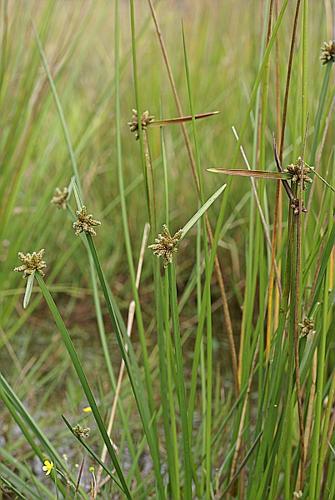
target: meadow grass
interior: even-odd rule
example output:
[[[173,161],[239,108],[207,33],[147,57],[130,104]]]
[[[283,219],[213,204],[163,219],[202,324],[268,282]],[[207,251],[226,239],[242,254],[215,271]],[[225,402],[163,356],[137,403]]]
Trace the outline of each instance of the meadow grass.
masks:
[[[0,74],[1,135],[0,232],[0,303],[1,493],[3,498],[174,498],[306,499],[335,498],[334,262],[334,196],[335,174],[334,123],[335,94],[334,77],[335,43],[331,43],[335,12],[331,1],[296,0],[165,2],[138,0],[103,2],[26,2],[2,0],[0,24],[1,53]],[[21,261],[25,281],[12,271]]]

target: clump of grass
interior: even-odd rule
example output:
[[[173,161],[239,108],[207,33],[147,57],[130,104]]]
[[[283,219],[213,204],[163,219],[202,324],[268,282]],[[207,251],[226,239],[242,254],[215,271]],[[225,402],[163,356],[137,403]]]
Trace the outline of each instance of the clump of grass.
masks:
[[[4,374],[0,374],[4,444],[0,451],[0,477],[3,490],[21,498],[229,498],[335,498],[334,425],[333,411],[335,394],[334,357],[332,341],[334,305],[334,187],[335,155],[331,139],[334,90],[331,85],[334,41],[325,42],[318,62],[320,41],[326,37],[322,6],[299,0],[294,4],[269,0],[255,6],[260,20],[256,33],[235,1],[212,11],[206,2],[193,5],[181,28],[176,29],[177,8],[168,13],[148,0],[147,10],[130,0],[129,7],[116,0],[114,6],[114,65],[111,76],[104,65],[95,66],[98,55],[106,60],[103,41],[90,60],[87,55],[102,30],[111,14],[108,4],[88,9],[82,20],[74,5],[57,13],[52,1],[28,16],[23,25],[17,25],[9,3],[3,2],[1,24],[0,103],[9,114],[0,141],[3,147],[4,182],[0,188],[2,282],[0,340],[5,352]],[[27,278],[25,290],[12,281],[16,256],[33,238],[35,248],[47,248],[48,272],[45,280],[44,251],[18,254],[23,265],[15,268]],[[70,40],[58,29],[67,13],[75,34]],[[243,50],[236,54],[230,38],[244,35],[249,34]],[[132,101],[134,108],[129,126],[138,141],[131,141],[126,117]],[[94,86],[81,85],[78,75],[94,76]],[[313,16],[321,17],[316,30],[308,30]],[[21,67],[22,42],[29,43]],[[201,53],[205,45],[210,56],[205,64]],[[103,219],[103,224],[88,213],[86,206]],[[232,125],[236,141],[225,133]],[[24,294],[24,312],[16,299]],[[227,184],[214,186],[226,174]],[[190,25],[197,26],[197,37],[192,36]],[[239,168],[239,152],[247,169]],[[197,111],[220,108],[222,113]],[[58,165],[51,180],[50,165]],[[242,28],[234,32],[235,19]],[[85,318],[78,326],[75,317]],[[174,32],[167,32],[173,20]]]

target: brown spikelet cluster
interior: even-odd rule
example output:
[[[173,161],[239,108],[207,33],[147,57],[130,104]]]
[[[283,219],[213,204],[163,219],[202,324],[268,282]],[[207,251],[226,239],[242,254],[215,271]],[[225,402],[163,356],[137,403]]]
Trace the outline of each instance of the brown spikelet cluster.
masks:
[[[55,205],[60,209],[66,209],[67,201],[69,196],[69,192],[67,186],[62,189],[61,189],[57,187],[55,190],[53,198],[51,199],[51,203]]]
[[[132,119],[128,124],[131,132],[135,132],[136,141],[137,140],[139,139],[139,135],[138,128],[139,130],[138,119],[138,113],[136,109],[132,109]],[[142,130],[146,130],[147,126],[154,120],[154,116],[150,115],[149,111],[147,110],[142,113],[141,120]]]
[[[301,337],[305,337],[309,335],[309,334],[313,334],[316,332],[314,328],[314,321],[308,318],[305,318],[299,325],[301,329],[300,335]]]
[[[174,236],[171,236],[168,228],[164,223],[162,231],[155,240],[155,243],[150,245],[149,247],[153,252],[157,256],[163,258],[163,264],[165,268],[172,262],[174,253],[178,252],[178,243],[181,238],[182,234],[182,230],[177,231]]]
[[[292,200],[290,205],[293,211],[294,215],[297,215],[301,213],[301,212],[306,213],[307,211],[306,207],[302,204],[302,207],[298,198],[296,198]]]
[[[82,206],[81,210],[76,211],[77,219],[73,224],[76,236],[83,232],[90,234],[94,236],[96,235],[96,231],[94,229],[95,225],[96,226],[102,225],[100,221],[93,219],[92,214],[88,214],[86,206]]]
[[[47,267],[43,257],[45,250],[41,249],[40,251],[26,254],[19,252],[18,255],[20,259],[23,264],[20,266],[15,268],[14,271],[19,272],[23,272],[23,277],[26,278],[37,270],[43,277],[45,274],[43,270]]]
[[[321,54],[320,59],[323,65],[330,63],[334,63],[335,61],[335,40],[331,40],[329,41],[324,43],[321,49]]]
[[[292,174],[292,182],[299,183],[303,182],[302,183],[302,187],[304,191],[305,190],[307,184],[312,183],[312,178],[308,176],[311,172],[311,169],[307,166],[306,165],[301,157],[299,157],[296,163],[288,165],[288,166],[286,170],[288,173]]]
[[[89,437],[90,432],[90,428],[88,426],[87,428],[80,426],[82,425],[77,424],[76,426],[72,428],[73,431],[75,435],[76,436],[82,439],[85,439]]]

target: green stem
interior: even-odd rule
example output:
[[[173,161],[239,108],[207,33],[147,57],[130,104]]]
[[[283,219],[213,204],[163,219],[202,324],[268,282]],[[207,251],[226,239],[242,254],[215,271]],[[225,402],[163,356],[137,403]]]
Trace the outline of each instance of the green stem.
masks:
[[[42,293],[62,337],[62,339],[70,357],[74,368],[77,374],[86,397],[102,437],[121,483],[123,492],[127,498],[131,499],[131,495],[122,471],[119,464],[117,457],[101,417],[92,392],[80,361],[71,339],[70,335],[66,327],[55,303],[40,273],[36,272],[36,278]]]
[[[175,357],[177,376],[177,391],[181,416],[182,436],[184,456],[185,478],[184,496],[185,500],[192,500],[192,478],[191,455],[190,441],[188,419],[187,414],[186,397],[184,381],[183,362],[183,357],[181,343],[181,336],[178,313],[178,307],[176,287],[176,277],[174,264],[169,264],[168,271],[169,285],[171,301],[171,312],[174,337]]]

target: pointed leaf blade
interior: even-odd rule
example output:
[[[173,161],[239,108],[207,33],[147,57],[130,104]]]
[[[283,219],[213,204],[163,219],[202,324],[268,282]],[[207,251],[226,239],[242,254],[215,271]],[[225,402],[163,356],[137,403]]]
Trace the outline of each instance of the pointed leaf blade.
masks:
[[[252,177],[262,179],[266,179],[281,180],[285,179],[288,180],[293,176],[289,173],[283,172],[273,172],[258,170],[233,169],[214,168],[210,168],[206,170],[213,173],[216,173],[235,176]]]
[[[34,280],[34,274],[36,273],[32,273],[28,278],[27,280],[24,298],[23,301],[23,308],[25,309],[28,307],[32,292]]]
[[[196,223],[218,197],[222,194],[226,187],[226,184],[224,184],[207,200],[186,224],[182,229],[182,234],[181,238],[184,238],[187,233]]]
[[[192,121],[193,116],[192,115],[189,115],[185,116],[174,118],[169,119],[155,120],[150,123],[150,126],[164,126],[172,124],[179,124],[179,123]],[[214,112],[210,112],[193,115],[195,119],[200,119],[210,117],[219,114],[219,111],[212,111]]]

